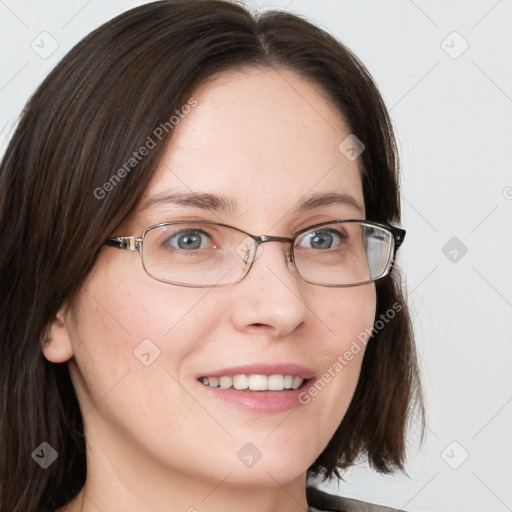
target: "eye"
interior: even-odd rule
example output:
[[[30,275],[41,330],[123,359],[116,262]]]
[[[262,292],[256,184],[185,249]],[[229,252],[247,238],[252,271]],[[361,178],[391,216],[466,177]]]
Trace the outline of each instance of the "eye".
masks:
[[[334,229],[318,229],[305,233],[298,241],[298,246],[321,250],[330,249],[340,244],[346,236],[342,233]]]
[[[188,229],[184,230],[181,230],[165,240],[164,245],[172,247],[176,249],[193,251],[206,248],[208,243],[211,238],[205,231],[198,229]]]

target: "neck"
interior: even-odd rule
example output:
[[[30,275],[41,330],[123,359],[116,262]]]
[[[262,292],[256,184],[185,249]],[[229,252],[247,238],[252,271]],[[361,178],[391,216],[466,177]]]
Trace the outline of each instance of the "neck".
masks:
[[[242,510],[246,512],[307,512],[308,508],[305,492],[305,476],[282,485],[274,481],[266,487],[252,488],[229,484],[229,475],[215,483],[204,481],[187,481],[183,478],[171,478],[165,487],[161,487],[140,474],[140,482],[134,487],[128,488],[122,482],[108,481],[113,485],[108,490],[108,483],[95,477],[88,478],[83,489],[70,504],[62,508],[57,512],[112,512],[120,510],[127,512],[224,512],[228,510]]]

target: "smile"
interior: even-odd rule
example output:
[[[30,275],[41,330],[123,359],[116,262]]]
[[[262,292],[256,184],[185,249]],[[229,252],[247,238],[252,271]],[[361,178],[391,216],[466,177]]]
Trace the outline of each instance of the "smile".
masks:
[[[300,388],[303,384],[305,379],[299,376],[279,374],[270,375],[254,374],[245,375],[244,373],[231,376],[207,377],[201,377],[199,380],[206,386],[214,388],[242,390],[255,391],[272,391],[295,390]]]

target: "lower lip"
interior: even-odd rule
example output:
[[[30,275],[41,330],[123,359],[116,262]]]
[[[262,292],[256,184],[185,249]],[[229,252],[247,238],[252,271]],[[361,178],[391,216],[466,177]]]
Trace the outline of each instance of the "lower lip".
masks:
[[[309,378],[301,388],[279,391],[256,391],[229,389],[223,389],[219,387],[215,387],[207,386],[198,381],[198,385],[202,387],[206,392],[215,397],[235,406],[251,411],[265,413],[276,413],[288,411],[303,405],[299,400],[299,396],[307,389],[305,385],[309,383]]]

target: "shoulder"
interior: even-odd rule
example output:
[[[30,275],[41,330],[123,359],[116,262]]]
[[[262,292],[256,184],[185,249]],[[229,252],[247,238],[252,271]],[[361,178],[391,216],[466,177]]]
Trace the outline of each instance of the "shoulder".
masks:
[[[309,505],[322,511],[335,512],[405,512],[405,511],[384,506],[382,506],[365,502],[348,498],[340,497],[325,493],[313,487],[307,487],[307,497]]]

